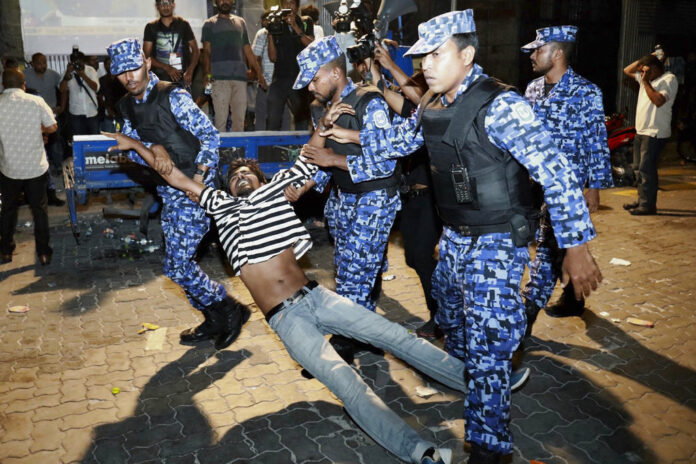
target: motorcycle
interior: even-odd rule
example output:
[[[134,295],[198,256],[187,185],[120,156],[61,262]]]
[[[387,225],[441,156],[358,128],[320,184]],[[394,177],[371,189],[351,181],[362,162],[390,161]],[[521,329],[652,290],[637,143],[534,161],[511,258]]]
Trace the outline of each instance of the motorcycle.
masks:
[[[605,123],[610,154],[612,170],[612,174],[615,186],[633,186],[636,182],[636,175],[633,165],[633,143],[636,133],[635,127],[629,126],[625,126],[625,116],[619,113],[615,113],[605,117]]]

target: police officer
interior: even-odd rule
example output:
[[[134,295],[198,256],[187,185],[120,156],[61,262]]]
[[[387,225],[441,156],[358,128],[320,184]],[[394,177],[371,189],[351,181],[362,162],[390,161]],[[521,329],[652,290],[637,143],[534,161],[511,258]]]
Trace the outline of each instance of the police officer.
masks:
[[[312,118],[317,130],[306,148],[308,161],[323,167],[305,189],[314,186],[321,192],[332,178],[334,185],[326,205],[325,214],[329,228],[335,243],[336,290],[339,294],[375,312],[382,272],[387,267],[386,250],[389,233],[401,204],[398,189],[399,179],[395,159],[382,160],[377,168],[358,171],[347,162],[348,158],[360,158],[363,152],[358,140],[346,145],[322,136],[321,132],[334,123],[355,130],[366,128],[378,134],[391,125],[388,106],[377,88],[368,86],[357,86],[346,75],[346,58],[334,36],[328,36],[311,44],[297,56],[300,72],[292,88],[299,89],[308,86],[315,100],[311,106]],[[350,343],[332,338],[333,345],[346,360],[352,359]]]
[[[586,243],[596,235],[575,174],[525,100],[505,85],[486,76],[474,60],[478,44],[472,10],[448,12],[419,25],[419,41],[406,53],[423,56],[423,70],[429,88],[416,114],[403,124],[386,129],[379,135],[362,130],[364,163],[373,165],[395,150],[405,156],[423,144],[428,147],[436,205],[445,227],[439,244],[440,258],[433,277],[434,294],[438,301],[437,323],[445,333],[447,351],[466,361],[468,391],[465,407],[466,439],[471,445],[470,464],[499,463],[502,455],[512,452],[512,437],[509,427],[511,358],[525,332],[525,312],[519,289],[525,266],[529,258],[528,247],[534,230],[529,175],[542,185],[559,247],[567,249],[563,267],[563,282],[573,281],[577,299],[595,289],[602,278]]]
[[[524,95],[532,106],[536,116],[548,130],[557,146],[570,164],[578,180],[580,189],[587,186],[584,195],[590,213],[597,211],[599,206],[599,189],[613,188],[613,183],[601,91],[596,85],[575,73],[569,63],[576,37],[577,26],[555,26],[537,30],[536,40],[522,47],[523,52],[530,53],[533,70],[542,76],[530,82]],[[541,308],[546,306],[561,275],[561,264],[564,254],[555,241],[548,211],[545,204],[542,208],[543,214],[537,236],[536,254],[530,270],[530,279],[523,292],[528,321],[527,334],[531,333],[531,328]],[[579,316],[584,311],[584,299],[575,300],[572,283],[564,287],[563,294],[557,303],[546,308],[546,313],[553,317]]]
[[[198,182],[211,186],[218,163],[219,136],[217,131],[192,100],[188,93],[174,84],[162,82],[150,71],[151,59],[145,58],[138,39],[124,39],[110,45],[107,50],[111,60],[111,72],[129,92],[117,105],[124,118],[123,133],[152,147],[157,156],[158,172],[167,174],[175,165]],[[230,345],[240,332],[246,311],[227,295],[224,287],[207,276],[193,258],[200,241],[209,228],[210,220],[203,211],[182,192],[167,185],[161,185],[156,188],[164,203],[161,219],[165,242],[164,274],[183,288],[190,303],[204,314],[205,321],[200,325],[182,332],[180,338],[185,344],[215,338],[215,348],[220,349]],[[134,151],[127,154],[132,161],[147,165]]]

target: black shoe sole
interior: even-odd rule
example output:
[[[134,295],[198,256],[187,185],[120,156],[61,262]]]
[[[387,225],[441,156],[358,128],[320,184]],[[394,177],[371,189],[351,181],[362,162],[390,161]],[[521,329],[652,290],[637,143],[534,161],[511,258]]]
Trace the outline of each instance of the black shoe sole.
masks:
[[[554,308],[550,308],[545,310],[547,315],[554,318],[577,317],[581,316],[584,312],[584,308],[577,310],[562,311],[553,309]]]

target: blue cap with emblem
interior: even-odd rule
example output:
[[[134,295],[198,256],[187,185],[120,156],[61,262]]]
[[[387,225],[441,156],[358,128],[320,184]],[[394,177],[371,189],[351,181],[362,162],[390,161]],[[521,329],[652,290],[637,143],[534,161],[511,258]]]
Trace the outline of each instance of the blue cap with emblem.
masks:
[[[423,23],[419,24],[418,29],[419,39],[404,55],[422,55],[430,53],[445,43],[454,34],[472,33],[476,31],[472,9],[468,9],[461,11],[454,11],[443,14],[433,18]]]
[[[113,43],[106,49],[111,60],[110,71],[112,75],[118,75],[124,72],[140,68],[144,63],[142,48],[138,39],[134,38],[126,38]]]
[[[313,79],[320,67],[336,59],[344,53],[334,36],[326,36],[321,39],[314,42],[309,45],[297,55],[297,60],[300,70],[292,89],[300,89],[308,85]]]
[[[521,47],[521,50],[528,53],[550,42],[575,42],[578,28],[576,26],[568,25],[562,26],[555,26],[538,29],[536,31],[536,36],[535,40]]]

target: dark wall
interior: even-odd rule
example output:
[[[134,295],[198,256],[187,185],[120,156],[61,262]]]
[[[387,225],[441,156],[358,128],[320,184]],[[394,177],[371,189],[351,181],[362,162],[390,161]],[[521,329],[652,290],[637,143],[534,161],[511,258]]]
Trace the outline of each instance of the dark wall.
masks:
[[[621,15],[621,0],[458,0],[457,8],[473,8],[480,44],[477,60],[488,74],[499,78],[524,90],[529,81],[537,77],[532,72],[528,54],[522,54],[519,47],[535,39],[535,29],[552,25],[572,24],[579,27],[578,41],[572,65],[576,71],[598,85],[603,91],[606,112],[613,112],[615,107]],[[416,0],[420,11],[404,17],[404,43],[411,44],[418,40],[417,29],[419,23],[450,10],[451,2],[447,0]]]
[[[0,0],[0,56],[8,55],[19,58],[24,56],[21,33],[19,0]]]

